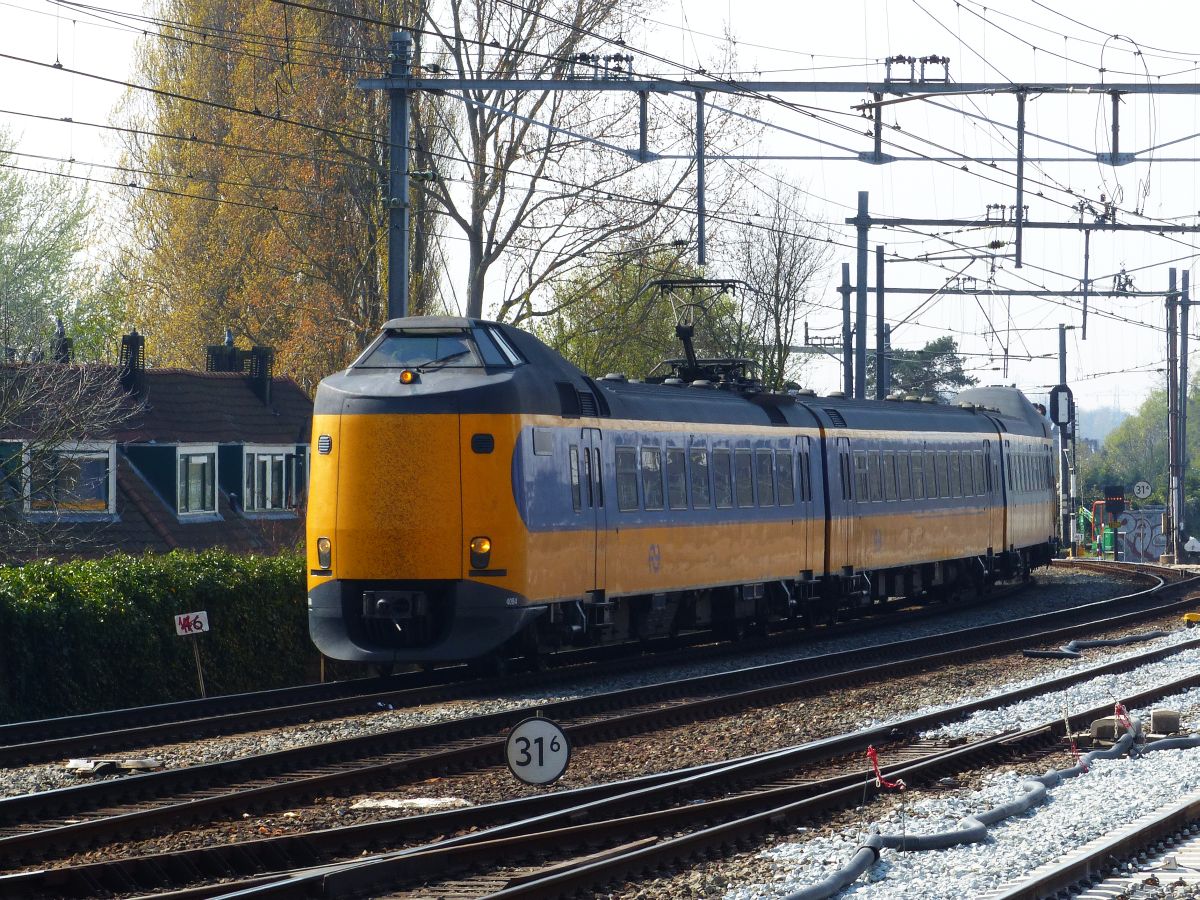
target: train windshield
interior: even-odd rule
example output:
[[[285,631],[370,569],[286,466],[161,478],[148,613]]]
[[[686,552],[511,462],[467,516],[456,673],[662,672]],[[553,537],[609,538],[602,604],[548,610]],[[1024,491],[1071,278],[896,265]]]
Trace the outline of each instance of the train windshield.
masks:
[[[516,362],[503,349],[506,345],[498,343],[488,331],[477,328],[433,331],[427,329],[404,331],[390,331],[354,364],[354,368],[397,368],[511,366]]]

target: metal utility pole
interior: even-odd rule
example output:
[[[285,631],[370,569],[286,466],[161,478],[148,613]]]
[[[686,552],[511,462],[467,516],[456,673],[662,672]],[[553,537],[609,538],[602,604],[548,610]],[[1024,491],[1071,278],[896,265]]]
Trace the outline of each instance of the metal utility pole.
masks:
[[[845,395],[848,399],[853,396],[854,377],[853,372],[853,353],[850,296],[851,292],[850,273],[850,267],[848,263],[842,263],[842,283],[839,289],[842,298],[843,318],[842,336],[843,352],[843,390]]]
[[[1184,489],[1187,467],[1187,411],[1188,389],[1188,342],[1190,291],[1190,270],[1184,269],[1182,273],[1181,296],[1179,300],[1179,389],[1178,411],[1179,431],[1178,443],[1179,476],[1176,533],[1180,541],[1186,542],[1186,515]],[[1177,552],[1182,549],[1182,544],[1177,547]]]
[[[706,181],[704,135],[704,115],[705,96],[704,92],[696,92],[695,152],[696,167],[697,231],[697,264],[702,267],[706,265],[706,233],[705,229],[706,207],[705,187]]]
[[[891,326],[886,324],[884,338],[884,357],[883,361],[884,383],[890,388],[892,381],[892,369],[893,367],[891,353]]]
[[[1024,191],[1025,137],[1025,116],[1027,95],[1025,91],[1018,91],[1016,95],[1018,103],[1017,126],[1017,132],[1016,193],[1015,216],[1014,262],[1015,268],[1022,268],[1023,260]]]
[[[859,191],[858,196],[858,215],[853,221],[857,228],[857,241],[856,326],[856,341],[854,398],[859,399],[866,399],[866,359],[868,284],[868,263],[869,195],[867,191]]]
[[[885,306],[884,271],[884,245],[876,245],[876,350],[875,354],[876,386],[876,400],[885,400],[887,396],[888,385],[887,368],[885,358],[885,324],[884,320]]]
[[[389,184],[388,205],[388,319],[408,316],[409,284],[409,224],[410,216],[408,160],[409,130],[409,91],[405,88],[389,88],[390,107],[389,116]],[[406,79],[411,75],[412,52],[412,36],[406,31],[394,31],[391,36],[390,49],[391,66],[390,73],[392,79]]]
[[[1169,288],[1166,300],[1167,335],[1168,401],[1168,466],[1169,474],[1168,507],[1169,529],[1163,529],[1168,532],[1167,554],[1173,562],[1177,557],[1177,544],[1179,513],[1178,505],[1180,496],[1179,443],[1179,415],[1178,410],[1179,396],[1177,380],[1178,372],[1177,345],[1177,272],[1173,266],[1169,271]]]
[[[1069,541],[1074,545],[1074,505],[1072,497],[1070,481],[1071,477],[1068,453],[1069,434],[1066,427],[1058,425],[1059,447],[1059,458],[1061,534],[1064,542]],[[1059,384],[1063,385],[1067,384],[1066,339],[1066,332],[1071,326],[1059,323]]]

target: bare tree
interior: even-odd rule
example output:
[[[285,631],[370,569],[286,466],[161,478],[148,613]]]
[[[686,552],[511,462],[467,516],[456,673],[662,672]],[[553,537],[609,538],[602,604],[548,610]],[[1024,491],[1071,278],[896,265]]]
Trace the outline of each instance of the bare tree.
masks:
[[[800,321],[817,277],[829,262],[831,246],[804,212],[802,192],[778,178],[767,198],[768,210],[751,225],[743,226],[734,239],[733,256],[746,287],[742,294],[742,313],[731,343],[735,354],[751,358],[758,362],[764,383],[775,390],[798,378],[804,364],[793,360],[790,348],[795,344]]]
[[[466,314],[482,316],[486,289],[495,291],[496,317],[513,323],[557,311],[535,307],[534,297],[545,286],[588,264],[594,251],[636,235],[657,245],[693,228],[692,103],[652,98],[649,149],[676,157],[647,166],[638,159],[637,102],[632,93],[473,90],[454,93],[461,105],[457,111],[444,107],[440,126],[452,137],[454,157],[466,161],[462,187],[455,184],[452,162],[437,161],[442,177],[429,187],[448,219],[463,233],[468,249]],[[461,78],[579,78],[580,56],[613,51],[626,21],[636,16],[640,6],[608,0],[528,0],[519,4],[496,0],[448,0],[430,5],[426,26],[439,35],[424,46],[443,55],[450,73]],[[754,139],[755,128],[726,129],[724,108],[711,111],[708,133],[741,143]],[[429,121],[416,125],[417,144],[430,144]],[[709,200],[709,210],[718,211],[724,203],[717,188]],[[501,261],[502,277],[491,271]]]
[[[142,408],[139,402],[124,389],[117,367],[101,365],[65,365],[50,363],[0,364],[0,564],[26,560],[79,547],[96,531],[83,525],[97,522],[96,512],[109,508],[109,467],[116,462],[107,452],[97,452]]]

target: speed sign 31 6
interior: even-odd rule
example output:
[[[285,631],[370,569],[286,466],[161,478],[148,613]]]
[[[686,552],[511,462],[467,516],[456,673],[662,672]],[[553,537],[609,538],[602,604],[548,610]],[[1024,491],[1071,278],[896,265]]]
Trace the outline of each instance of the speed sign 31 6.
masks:
[[[569,763],[571,751],[570,744],[565,733],[556,723],[544,718],[536,717],[523,720],[512,729],[506,741],[505,750],[507,764],[516,777],[526,783],[538,785],[550,784],[563,775]]]

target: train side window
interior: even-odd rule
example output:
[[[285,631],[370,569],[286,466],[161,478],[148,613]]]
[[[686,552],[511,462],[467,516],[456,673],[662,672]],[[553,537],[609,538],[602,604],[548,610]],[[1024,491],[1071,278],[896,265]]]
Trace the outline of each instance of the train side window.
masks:
[[[888,452],[883,454],[883,467],[882,472],[883,476],[884,498],[887,501],[896,501],[898,494],[897,487],[896,456],[894,452]]]
[[[701,446],[693,446],[690,450],[690,480],[692,503],[694,509],[709,508],[711,504],[707,447]]]
[[[668,502],[671,509],[687,509],[687,488],[686,455],[682,448],[667,448],[667,468]]]
[[[949,488],[951,497],[961,497],[964,493],[963,487],[961,459],[960,452],[956,450],[949,451]]]
[[[984,448],[981,457],[984,476],[986,483],[986,493],[991,494],[994,489],[991,451],[991,446],[990,441],[983,441]]]
[[[810,462],[811,458],[810,449],[811,443],[809,438],[805,437],[802,446],[802,450],[797,453],[799,468],[798,488],[801,500],[806,502],[812,500]]]
[[[629,511],[638,509],[637,471],[636,449],[630,447],[617,447],[615,451],[617,489],[619,510]]]
[[[581,490],[578,445],[571,445],[569,451],[570,482],[572,503],[573,508],[577,513],[581,508]]]
[[[754,506],[753,476],[753,463],[750,449],[736,449],[734,457],[734,469],[737,505],[744,508]]]
[[[976,493],[981,495],[987,493],[986,478],[986,467],[983,452],[979,450],[975,450],[971,452],[974,470]]]
[[[755,451],[756,467],[756,478],[758,486],[758,497],[760,506],[775,506],[774,473],[774,463],[772,451],[768,449],[759,449]]]
[[[868,465],[866,451],[854,451],[855,478],[856,496],[861,503],[869,500],[870,496]]]
[[[926,489],[926,496],[931,499],[939,498],[939,486],[937,474],[937,455],[935,451],[928,450],[924,452]]]
[[[714,483],[714,499],[716,508],[732,508],[733,502],[731,463],[731,451],[727,449],[714,449],[712,455]]]
[[[937,476],[939,492],[939,497],[944,498],[948,498],[952,496],[949,463],[949,454],[945,451],[938,451],[936,455],[937,465]]]
[[[553,435],[550,429],[542,428],[533,428],[533,454],[548,456],[553,454]]]
[[[913,499],[925,499],[924,454],[920,451],[914,451],[911,455],[912,495]]]
[[[640,451],[643,497],[646,510],[663,510],[663,489],[662,454],[658,447],[642,447]]]
[[[600,450],[596,448],[592,450],[594,464],[595,506],[601,509],[604,505],[604,493]]]
[[[870,451],[868,455],[869,494],[871,502],[879,502],[883,500],[882,481],[882,464],[880,451]]]
[[[849,501],[853,499],[853,481],[851,475],[851,467],[850,456],[848,452],[842,452],[840,455],[840,464],[842,484],[842,500]]]
[[[970,451],[961,451],[961,472],[962,496],[969,497],[975,495],[974,475],[971,460]],[[957,452],[953,455],[958,456]]]
[[[912,489],[910,467],[910,455],[907,451],[896,453],[896,459],[898,482],[898,498],[903,501],[911,499],[912,495]]]
[[[780,506],[790,506],[794,504],[795,498],[794,465],[793,455],[790,450],[777,450],[775,460],[776,477],[778,496],[778,502]]]

